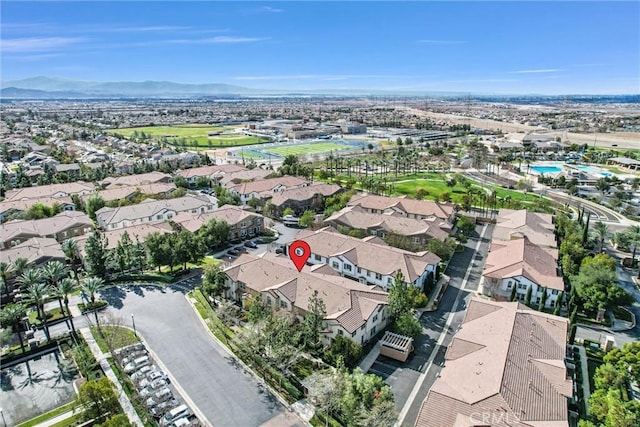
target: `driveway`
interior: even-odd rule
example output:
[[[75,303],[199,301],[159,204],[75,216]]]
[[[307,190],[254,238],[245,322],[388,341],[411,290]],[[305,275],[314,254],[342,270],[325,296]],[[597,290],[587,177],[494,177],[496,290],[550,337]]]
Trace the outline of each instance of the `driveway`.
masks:
[[[186,299],[184,293],[184,288],[132,287],[128,289],[113,287],[105,291],[102,296],[110,305],[105,315],[121,319],[123,324],[130,325],[133,314],[137,331],[145,338],[150,348],[168,370],[174,381],[178,384],[211,424],[223,426],[258,426],[286,412],[284,406],[247,372],[211,337]]]
[[[380,355],[369,371],[381,376],[393,389],[396,407],[404,418],[403,425],[413,425],[421,405],[438,374],[444,361],[444,355],[454,333],[462,322],[468,299],[477,291],[481,274],[494,226],[477,226],[475,236],[469,239],[463,252],[455,254],[444,274],[450,275],[450,284],[442,297],[439,307],[436,311],[423,314],[420,320],[423,327],[423,334],[414,341],[415,351],[406,362],[402,363]],[[434,363],[429,363],[432,356]]]

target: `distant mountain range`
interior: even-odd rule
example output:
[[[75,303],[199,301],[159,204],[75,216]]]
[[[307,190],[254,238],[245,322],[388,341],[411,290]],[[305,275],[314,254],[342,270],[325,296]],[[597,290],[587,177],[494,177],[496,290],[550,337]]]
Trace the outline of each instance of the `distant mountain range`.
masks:
[[[349,89],[297,90],[258,89],[220,83],[208,84],[187,84],[164,81],[122,82],[92,82],[40,76],[19,80],[0,82],[0,99],[67,99],[132,98],[179,98],[289,96],[371,96],[394,97],[392,96],[447,98],[487,101],[513,100],[518,102],[563,101],[568,99],[583,102],[639,102],[640,95],[611,95],[605,96],[593,95],[563,96],[471,94],[467,92],[404,91]]]

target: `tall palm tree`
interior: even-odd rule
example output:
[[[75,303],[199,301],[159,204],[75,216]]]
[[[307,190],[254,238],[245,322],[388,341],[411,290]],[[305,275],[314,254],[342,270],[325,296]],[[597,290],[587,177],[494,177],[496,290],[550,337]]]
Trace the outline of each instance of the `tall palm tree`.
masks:
[[[25,290],[34,284],[42,281],[42,274],[41,270],[37,269],[28,269],[21,274],[21,275],[16,278],[16,283],[20,284],[21,291],[27,291]]]
[[[602,252],[604,247],[604,243],[608,234],[608,228],[607,224],[603,223],[602,221],[598,221],[594,226],[594,231],[599,243],[599,251]]]
[[[68,275],[68,270],[65,264],[56,260],[47,262],[42,269],[43,276],[49,283],[53,288],[56,288],[60,280]]]
[[[4,262],[0,262],[0,284],[4,290],[7,297],[9,293],[9,288],[8,284],[9,278],[13,271],[13,267],[11,264]]]
[[[640,225],[633,225],[628,228],[625,232],[629,237],[630,245],[632,248],[632,268],[635,264],[635,260],[636,252],[640,244]]]
[[[44,305],[46,298],[50,292],[50,288],[48,284],[40,281],[33,283],[27,288],[28,297],[30,302],[36,305],[37,312],[43,324],[45,334],[47,341],[50,341],[50,337],[49,333],[47,320]]]
[[[13,270],[15,275],[18,276],[22,275],[23,273],[29,269],[29,263],[28,259],[24,258],[18,258],[14,260],[13,265]]]
[[[26,309],[24,305],[19,303],[17,304],[8,304],[4,306],[0,312],[0,323],[4,327],[10,326],[13,332],[17,334],[19,339],[22,352],[24,352],[24,345],[20,329],[19,327],[23,320],[26,314]]]
[[[69,304],[69,295],[74,291],[75,287],[75,283],[73,279],[67,277],[60,280],[55,291],[56,296],[58,297],[59,301],[63,300],[66,314],[74,336],[76,332],[73,321],[73,317],[70,312],[68,302]]]
[[[72,239],[64,240],[61,246],[62,250],[68,263],[69,263],[74,274],[75,279],[79,284],[78,269],[78,260],[80,259],[78,246],[76,240]]]
[[[104,282],[101,278],[95,277],[90,277],[83,279],[80,286],[81,290],[88,296],[92,307],[95,305],[95,301],[96,295],[104,286]],[[95,320],[96,318],[96,324],[98,324],[98,319],[97,312],[98,311],[94,310]]]

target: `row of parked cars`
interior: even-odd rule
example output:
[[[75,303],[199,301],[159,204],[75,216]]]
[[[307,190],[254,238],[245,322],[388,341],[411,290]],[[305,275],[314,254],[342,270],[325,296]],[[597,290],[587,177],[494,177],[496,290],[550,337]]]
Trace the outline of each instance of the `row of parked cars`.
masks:
[[[225,252],[220,254],[218,258],[230,259],[234,259],[242,253],[246,253],[248,248],[250,249],[254,249],[258,248],[258,244],[265,244],[270,242],[270,240],[266,238],[257,238],[253,240],[246,240],[243,244],[233,247],[229,249]]]
[[[175,397],[170,385],[170,381],[166,374],[155,366],[151,357],[142,343],[137,343],[115,351],[115,356],[121,361],[124,371],[130,378],[136,388],[138,394],[144,402],[149,414],[155,418],[162,427],[195,427],[201,425],[188,406],[182,403]]]

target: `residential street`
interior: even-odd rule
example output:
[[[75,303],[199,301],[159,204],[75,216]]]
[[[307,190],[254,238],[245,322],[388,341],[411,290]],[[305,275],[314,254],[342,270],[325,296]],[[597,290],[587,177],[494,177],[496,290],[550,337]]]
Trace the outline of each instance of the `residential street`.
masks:
[[[413,426],[423,400],[441,368],[446,350],[453,334],[462,322],[467,302],[477,289],[494,226],[477,226],[475,237],[470,238],[463,252],[455,254],[445,273],[450,276],[450,284],[442,298],[437,311],[424,314],[421,319],[424,335],[414,342],[416,350],[405,364],[380,355],[369,372],[379,374],[392,386],[397,408],[400,412],[400,424],[408,426]]]

